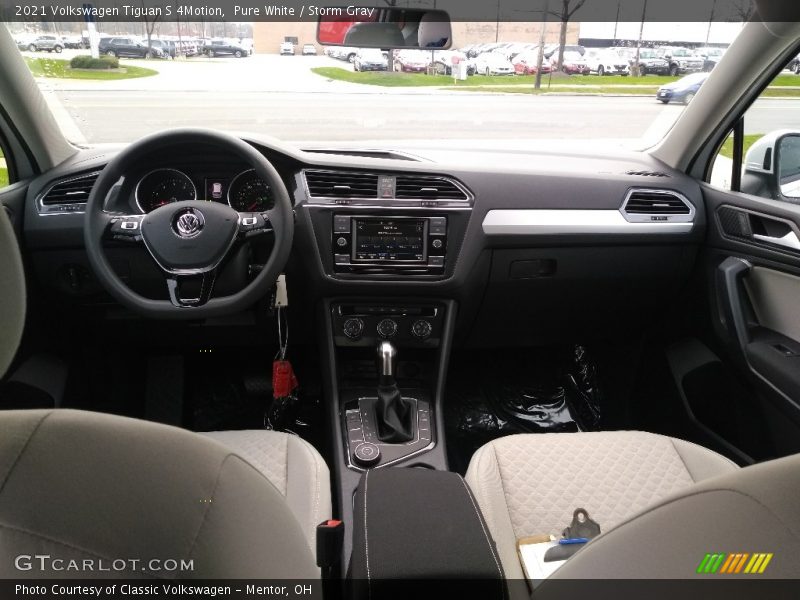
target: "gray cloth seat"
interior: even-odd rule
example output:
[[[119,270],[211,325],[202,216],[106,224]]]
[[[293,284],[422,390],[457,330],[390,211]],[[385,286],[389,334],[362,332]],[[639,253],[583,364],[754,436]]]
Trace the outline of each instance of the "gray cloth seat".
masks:
[[[332,515],[330,474],[327,465],[312,445],[295,435],[280,432],[257,430],[209,432],[204,435],[222,444],[246,460],[255,467],[272,483],[285,499],[287,504],[299,523],[312,551],[316,548],[316,526],[324,520],[330,519]]]
[[[285,434],[254,432],[221,437],[223,443],[174,427],[110,415],[68,410],[0,411],[0,569],[0,578],[82,577],[86,578],[151,576],[165,578],[315,579],[321,576],[312,549],[308,523],[301,523],[289,502],[304,495],[317,514],[329,513],[328,469],[313,449]],[[115,559],[140,560],[139,564],[125,563],[122,569],[84,571],[41,569],[35,560],[30,570],[16,570],[14,558],[20,555],[46,555],[66,561],[102,561],[108,567]],[[255,465],[224,444],[236,437],[258,450],[256,458],[266,460],[262,454],[277,448],[276,465],[285,460],[284,476],[264,463]],[[191,569],[166,570],[148,566],[151,559],[191,562]]]
[[[606,432],[535,434],[512,435],[495,440],[480,448],[472,458],[465,478],[474,494],[497,546],[506,576],[510,579],[523,579],[524,575],[516,552],[516,542],[519,538],[541,534],[558,534],[571,522],[574,509],[584,507],[605,532],[667,497],[690,488],[696,483],[720,475],[738,472],[739,468],[729,460],[709,450],[685,441],[644,432],[618,431]]]

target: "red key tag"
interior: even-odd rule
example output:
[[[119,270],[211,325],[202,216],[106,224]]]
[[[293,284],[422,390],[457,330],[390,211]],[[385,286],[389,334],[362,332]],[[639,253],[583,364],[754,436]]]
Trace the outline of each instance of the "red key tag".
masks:
[[[287,360],[275,360],[273,363],[273,375],[272,379],[273,389],[273,398],[284,398],[290,396],[294,390],[298,387],[298,382],[290,362]]]

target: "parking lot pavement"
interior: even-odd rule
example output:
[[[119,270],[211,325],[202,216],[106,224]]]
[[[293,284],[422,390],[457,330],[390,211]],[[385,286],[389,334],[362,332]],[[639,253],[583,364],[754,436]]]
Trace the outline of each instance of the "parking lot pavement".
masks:
[[[199,125],[236,131],[252,131],[271,135],[286,140],[358,140],[447,138],[472,139],[566,139],[600,137],[639,138],[662,111],[677,115],[680,108],[638,98],[566,98],[483,95],[457,93],[407,96],[288,92],[193,92],[188,94],[173,91],[125,92],[62,90],[56,94],[88,142],[126,141],[167,127]]]

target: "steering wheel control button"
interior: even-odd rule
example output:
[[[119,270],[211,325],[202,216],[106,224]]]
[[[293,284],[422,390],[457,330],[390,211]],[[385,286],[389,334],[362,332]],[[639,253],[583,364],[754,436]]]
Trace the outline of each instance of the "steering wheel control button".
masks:
[[[418,338],[423,339],[427,338],[431,335],[432,331],[432,326],[430,322],[423,319],[419,319],[412,324],[411,330],[413,335]]]
[[[357,446],[354,451],[354,458],[360,465],[367,466],[373,465],[379,462],[381,455],[379,447],[373,443],[365,442]]]
[[[396,322],[392,319],[387,318],[380,321],[377,326],[377,332],[380,337],[386,339],[393,337],[397,332],[398,326]]]
[[[193,208],[187,208],[177,212],[173,218],[173,231],[180,237],[186,239],[192,238],[198,236],[205,225],[205,218],[203,214],[200,210]]]
[[[346,337],[352,340],[357,340],[361,338],[364,330],[364,321],[358,318],[348,318],[343,325],[343,331]]]
[[[119,217],[111,219],[110,224],[109,233],[112,240],[119,241],[139,241],[141,238],[141,217],[131,216],[133,217]]]

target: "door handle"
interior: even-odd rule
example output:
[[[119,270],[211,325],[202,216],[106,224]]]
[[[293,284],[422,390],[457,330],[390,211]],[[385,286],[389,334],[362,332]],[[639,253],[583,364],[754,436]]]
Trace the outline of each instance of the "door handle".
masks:
[[[753,233],[753,239],[761,242],[796,250],[800,250],[800,239],[796,233],[792,230],[791,230],[782,237],[757,234]]]
[[[728,257],[716,269],[716,295],[721,327],[725,334],[734,341],[740,354],[740,358],[744,359],[746,347],[750,340],[746,305],[743,296],[743,280],[753,266],[747,261],[737,257]]]

